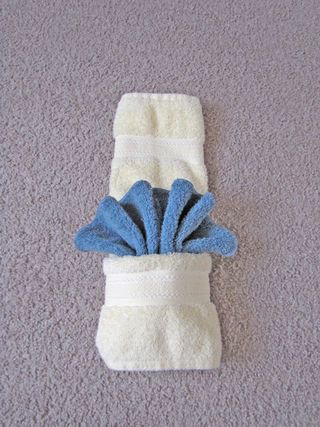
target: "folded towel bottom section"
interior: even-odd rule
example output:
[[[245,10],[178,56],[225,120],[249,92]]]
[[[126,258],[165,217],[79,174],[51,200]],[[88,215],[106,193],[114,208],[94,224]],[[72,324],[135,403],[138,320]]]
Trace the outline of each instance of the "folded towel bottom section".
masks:
[[[96,344],[103,359],[109,368],[117,370],[211,369],[219,367],[221,355],[221,341],[219,321],[215,307],[210,301],[209,274],[211,267],[211,257],[207,254],[184,254],[177,253],[168,255],[149,255],[137,257],[111,257],[104,260],[104,271],[106,275],[106,300],[101,312],[96,340]]]

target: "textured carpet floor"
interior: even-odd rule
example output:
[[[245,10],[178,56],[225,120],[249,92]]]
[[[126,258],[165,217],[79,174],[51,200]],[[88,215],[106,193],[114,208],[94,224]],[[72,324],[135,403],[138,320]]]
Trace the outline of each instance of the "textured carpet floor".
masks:
[[[2,57],[4,68],[2,75],[2,211],[1,392],[1,424],[9,426],[68,425],[111,426],[319,426],[319,309],[319,164],[320,160],[319,115],[319,30],[320,10],[319,1],[209,1],[20,1],[2,1]],[[112,127],[116,106],[122,94],[130,91],[186,93],[200,97],[205,114],[206,136],[205,150],[210,186],[218,198],[217,220],[237,232],[240,248],[234,260],[216,260],[212,280],[212,294],[221,320],[223,337],[223,362],[220,370],[209,372],[116,373],[108,370],[100,359],[94,343],[100,309],[104,299],[104,281],[100,255],[78,253],[73,246],[73,233],[93,215],[98,202],[107,191],[113,147]]]

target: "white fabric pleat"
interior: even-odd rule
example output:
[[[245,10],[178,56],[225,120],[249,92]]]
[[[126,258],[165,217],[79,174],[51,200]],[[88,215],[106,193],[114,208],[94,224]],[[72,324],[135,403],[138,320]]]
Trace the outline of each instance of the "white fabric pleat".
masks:
[[[208,273],[199,271],[185,271],[157,270],[144,272],[130,273],[107,274],[106,279],[105,306],[137,306],[160,305],[195,304],[210,303],[210,289]]]
[[[197,163],[203,165],[204,160],[203,153],[203,146],[200,138],[185,138],[181,139],[173,138],[161,138],[149,136],[132,136],[122,135],[117,137],[116,137],[114,153],[114,159],[123,159],[127,158],[131,159],[136,158],[146,158],[151,157],[164,160],[178,160],[193,163]]]

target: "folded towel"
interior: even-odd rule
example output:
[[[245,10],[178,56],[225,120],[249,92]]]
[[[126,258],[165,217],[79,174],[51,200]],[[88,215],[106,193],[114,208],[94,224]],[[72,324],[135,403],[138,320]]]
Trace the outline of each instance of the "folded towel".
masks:
[[[192,184],[188,180],[176,179],[173,183],[170,191],[152,187],[147,181],[139,181],[134,184],[122,199],[118,202],[111,196],[106,196],[99,205],[95,218],[91,223],[85,226],[77,233],[75,241],[77,248],[81,250],[111,253],[118,256],[133,255],[138,256],[157,253],[164,254],[176,252],[188,252],[193,253],[212,252],[222,255],[229,256],[233,255],[236,249],[236,239],[230,231],[214,223],[208,215],[214,207],[214,198],[211,193],[207,193],[203,196],[196,192]]]
[[[203,159],[204,127],[201,105],[198,98],[186,95],[164,94],[149,94],[131,93],[122,96],[115,115],[114,130],[115,145],[110,180],[110,192],[116,199],[120,199],[136,181],[143,180],[149,181],[152,187],[170,189],[172,182],[179,177],[191,181],[198,192],[203,193],[207,192],[207,174]]]
[[[96,343],[102,357],[109,368],[119,370],[203,369],[211,369],[219,366],[221,351],[221,343],[219,323],[215,307],[210,301],[210,289],[208,275],[211,268],[211,257],[207,254],[182,254],[160,255],[156,254],[138,257],[126,256],[127,257],[105,259],[104,266],[106,277],[106,298],[99,321]]]
[[[123,370],[199,369],[211,369],[219,366],[221,353],[221,340],[218,316],[214,305],[210,302],[209,281],[208,276],[211,266],[210,255],[201,252],[212,251],[230,256],[235,250],[237,242],[231,232],[213,223],[208,216],[214,205],[214,198],[207,190],[207,175],[203,160],[204,129],[200,103],[197,98],[183,95],[128,94],[123,96],[117,109],[114,126],[115,150],[110,179],[110,195],[103,200],[93,221],[81,230],[76,240],[78,247],[84,250],[96,250],[113,254],[104,261],[104,272],[106,276],[106,300],[101,312],[96,342],[102,357],[109,368]]]

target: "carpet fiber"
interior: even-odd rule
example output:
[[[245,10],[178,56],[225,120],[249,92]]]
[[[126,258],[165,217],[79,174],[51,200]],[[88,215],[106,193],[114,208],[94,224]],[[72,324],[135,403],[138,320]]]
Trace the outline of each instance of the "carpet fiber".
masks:
[[[103,426],[319,426],[319,315],[320,311],[319,292],[319,164],[320,160],[319,121],[319,37],[320,3],[315,0],[198,1],[184,0],[148,1],[3,0],[1,13],[2,99],[2,218],[1,385],[1,424],[7,426],[74,425]],[[109,371],[99,357],[94,341],[104,293],[102,255],[80,253],[73,248],[73,233],[93,216],[98,202],[107,191],[113,150],[112,127],[117,104],[122,94],[132,92],[184,93],[200,97],[205,115],[206,137],[205,154],[210,186],[218,201],[215,219],[235,232],[239,241],[239,250],[234,259],[214,258],[214,270],[211,277],[212,293],[220,317],[223,337],[223,359],[221,368],[215,371],[199,371],[126,373]]]

